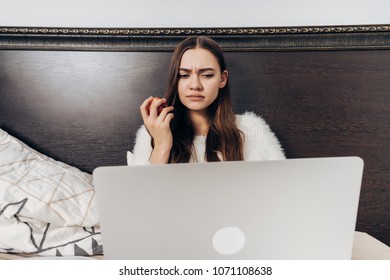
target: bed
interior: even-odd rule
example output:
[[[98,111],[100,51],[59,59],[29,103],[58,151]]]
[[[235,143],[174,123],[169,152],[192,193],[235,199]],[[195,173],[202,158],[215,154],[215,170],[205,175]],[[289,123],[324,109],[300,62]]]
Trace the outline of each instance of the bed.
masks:
[[[357,222],[354,249],[356,258],[390,258],[390,115],[390,25],[372,25],[368,26],[336,26],[249,28],[212,28],[124,29],[15,27],[0,27],[0,259],[34,256],[84,256],[101,257],[103,250],[91,174],[95,167],[106,165],[126,165],[126,152],[132,150],[135,134],[142,122],[138,108],[145,97],[163,95],[167,82],[167,71],[172,50],[178,42],[190,35],[203,35],[213,37],[225,51],[231,82],[233,102],[237,114],[251,110],[265,119],[281,142],[288,158],[342,156],[360,156],[365,162],[365,166]],[[375,247],[381,252],[363,255]]]

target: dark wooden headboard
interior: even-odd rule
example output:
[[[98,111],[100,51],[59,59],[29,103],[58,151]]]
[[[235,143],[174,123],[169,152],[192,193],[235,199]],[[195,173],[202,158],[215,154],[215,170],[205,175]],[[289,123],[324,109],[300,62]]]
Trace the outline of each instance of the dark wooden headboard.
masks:
[[[233,100],[236,112],[253,111],[264,117],[283,144],[288,158],[340,156],[360,156],[366,161],[356,230],[367,232],[390,246],[390,26],[333,26],[323,27],[174,29],[101,29],[0,27],[0,127],[40,152],[88,172],[98,166],[126,164],[126,150],[132,150],[135,132],[141,124],[139,105],[149,95],[162,96],[167,83],[167,70],[172,50],[177,43],[188,35],[207,35],[219,42],[225,51],[231,82]]]

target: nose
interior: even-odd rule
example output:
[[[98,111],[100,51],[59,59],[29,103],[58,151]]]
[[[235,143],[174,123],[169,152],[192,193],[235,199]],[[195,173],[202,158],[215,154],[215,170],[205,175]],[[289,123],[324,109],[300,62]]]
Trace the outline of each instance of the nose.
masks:
[[[199,91],[203,89],[203,87],[201,83],[198,75],[191,75],[190,78],[190,89],[195,91]]]

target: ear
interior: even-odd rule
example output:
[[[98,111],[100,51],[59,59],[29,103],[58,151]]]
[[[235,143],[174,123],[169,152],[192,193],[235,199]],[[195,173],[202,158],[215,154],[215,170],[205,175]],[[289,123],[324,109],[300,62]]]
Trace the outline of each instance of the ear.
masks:
[[[228,79],[228,72],[229,71],[225,70],[221,73],[221,79],[219,84],[219,88],[221,89],[225,87],[227,83]]]

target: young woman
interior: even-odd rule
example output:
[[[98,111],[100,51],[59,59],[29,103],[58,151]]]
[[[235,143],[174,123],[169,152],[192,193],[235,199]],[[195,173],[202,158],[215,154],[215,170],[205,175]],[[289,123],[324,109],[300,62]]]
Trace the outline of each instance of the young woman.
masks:
[[[168,88],[164,98],[149,97],[142,104],[140,109],[144,124],[137,132],[133,154],[129,153],[128,164],[150,164],[222,161],[255,160],[273,160],[286,158],[278,140],[263,119],[252,113],[246,113],[242,115],[234,115],[229,92],[228,73],[222,51],[215,41],[207,37],[188,37],[176,47],[171,60]]]

